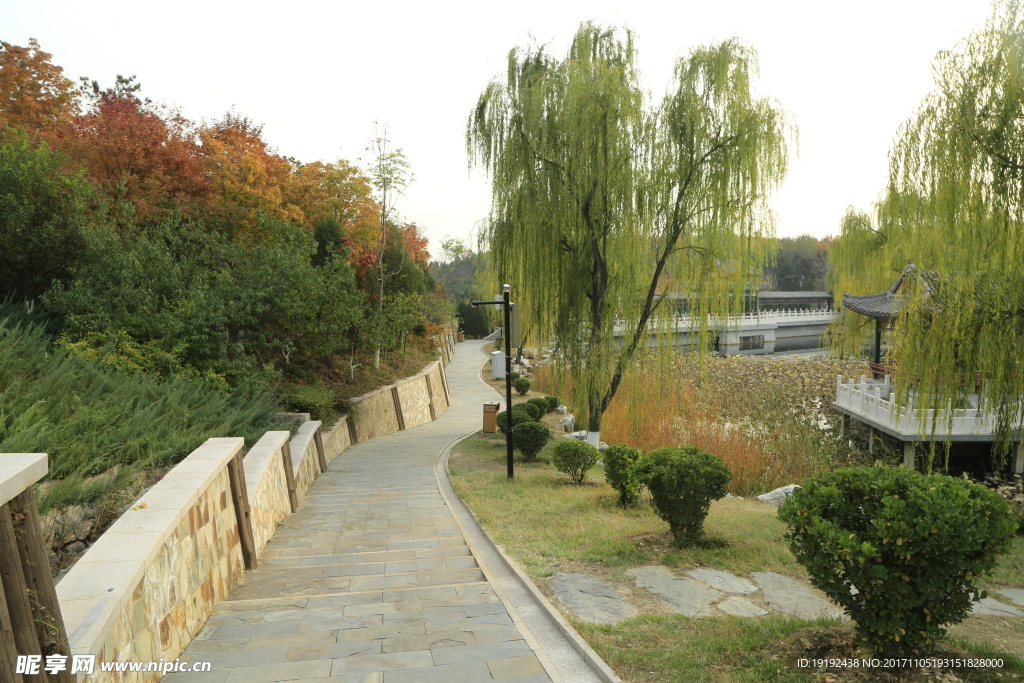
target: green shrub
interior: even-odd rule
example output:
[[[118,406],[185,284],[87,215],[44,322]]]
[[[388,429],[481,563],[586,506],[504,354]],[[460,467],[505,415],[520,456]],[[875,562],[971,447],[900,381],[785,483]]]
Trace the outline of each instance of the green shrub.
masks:
[[[599,456],[599,452],[597,448],[585,442],[567,439],[561,441],[554,447],[552,459],[553,463],[558,470],[568,475],[576,485],[581,485],[586,477],[587,471],[595,465]]]
[[[638,503],[641,484],[634,469],[641,456],[641,451],[637,448],[632,448],[623,444],[617,444],[609,447],[603,454],[604,469],[606,481],[620,493],[619,504],[623,507],[634,507]]]
[[[548,408],[546,412],[550,413],[555,411],[561,403],[559,397],[550,395],[545,397],[545,398],[548,403]]]
[[[513,427],[517,426],[522,423],[530,422],[534,421],[528,412],[521,410],[517,410],[518,406],[514,406],[512,411],[513,417]],[[500,411],[496,417],[496,422],[499,429],[503,434],[507,431],[507,418],[506,411]]]
[[[529,391],[532,386],[532,381],[526,378],[520,378],[513,380],[513,386],[520,396],[525,396]]]
[[[654,506],[658,515],[669,524],[671,533],[679,546],[691,546],[698,543],[703,537],[703,525],[712,501],[724,497],[727,493],[725,486],[732,478],[731,473],[719,458],[696,447],[668,447],[655,450],[640,459],[635,468],[637,479],[650,490]]]
[[[532,461],[544,447],[550,438],[550,431],[548,427],[538,422],[528,422],[515,426],[513,433],[513,444],[523,455],[526,460]]]
[[[520,410],[527,412],[535,422],[539,419],[542,413],[536,405],[527,402],[518,404],[513,407],[513,411]]]
[[[549,412],[547,400],[545,398],[535,397],[530,399],[525,403],[531,404],[537,407],[539,412],[538,419],[545,414]]]
[[[290,411],[310,414],[312,420],[323,420],[332,414],[335,401],[335,396],[332,390],[323,386],[300,386],[294,388],[282,397],[282,405]]]
[[[520,374],[517,372],[512,371],[514,372],[507,373],[511,380],[514,386],[515,381],[516,381],[520,378]]]
[[[925,475],[905,468],[863,467],[835,470],[808,481],[779,509],[779,518],[790,526],[786,537],[797,560],[809,571],[811,582],[847,611],[855,622],[859,642],[878,654],[918,654],[946,632],[943,625],[960,622],[971,610],[972,602],[986,596],[979,584],[979,577],[993,568],[999,554],[1006,551],[1014,531],[1005,503],[997,494],[973,482],[941,475]]]

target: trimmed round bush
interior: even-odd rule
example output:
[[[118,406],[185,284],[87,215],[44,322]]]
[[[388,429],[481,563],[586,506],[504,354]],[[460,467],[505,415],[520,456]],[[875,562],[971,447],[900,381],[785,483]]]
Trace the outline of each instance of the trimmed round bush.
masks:
[[[576,485],[581,485],[586,477],[587,471],[595,465],[600,454],[597,448],[585,442],[567,439],[559,442],[553,449],[552,461],[556,468],[570,477]]]
[[[518,392],[520,396],[525,396],[529,391],[532,386],[532,381],[527,378],[520,378],[513,380],[513,388]]]
[[[515,381],[519,379],[520,377],[520,373],[514,371],[512,372],[507,373],[509,377],[510,377],[512,381],[514,386]]]
[[[913,655],[924,651],[945,633],[944,625],[961,622],[970,612],[973,601],[985,597],[978,578],[993,569],[999,555],[1007,550],[1016,527],[1009,519],[1006,503],[996,493],[970,481],[943,475],[925,475],[906,468],[864,467],[841,469],[820,475],[801,485],[778,511],[779,518],[790,526],[786,536],[794,556],[809,572],[812,583],[845,609],[854,621],[859,643],[880,655]]]
[[[546,412],[554,412],[561,403],[559,397],[550,395],[545,397],[545,398],[548,403],[548,408]]]
[[[528,422],[515,426],[513,433],[513,446],[522,453],[525,460],[532,461],[547,443],[550,437],[550,431],[548,427],[538,422]]]
[[[282,405],[292,412],[308,412],[312,420],[323,420],[331,414],[336,399],[333,390],[323,386],[299,386],[292,389],[281,398]]]
[[[532,420],[537,421],[543,413],[534,404],[527,402],[523,403],[513,405],[513,411],[517,410],[521,410],[526,412],[530,415]]]
[[[519,410],[517,405],[512,411],[513,419],[513,428],[523,423],[535,421],[527,411]],[[506,411],[501,411],[496,416],[496,423],[501,433],[507,433],[507,416]]]
[[[530,399],[525,403],[531,404],[537,407],[539,412],[538,419],[545,414],[549,412],[547,400],[545,398],[535,397]]]
[[[635,470],[636,463],[640,460],[641,452],[639,448],[633,448],[623,444],[616,444],[608,447],[604,453],[603,458],[605,476],[608,483],[620,493],[619,505],[623,507],[635,507],[639,500],[641,485]]]
[[[719,458],[696,447],[666,447],[651,452],[639,460],[634,468],[638,481],[649,489],[656,512],[669,526],[676,543],[684,547],[699,544],[704,534],[703,526],[712,501],[723,498],[727,492],[725,487],[732,477],[731,472]]]

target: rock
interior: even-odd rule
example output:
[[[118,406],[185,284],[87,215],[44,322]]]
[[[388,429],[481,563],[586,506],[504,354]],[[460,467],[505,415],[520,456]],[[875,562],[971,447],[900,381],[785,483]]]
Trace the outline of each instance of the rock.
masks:
[[[607,443],[600,441],[598,447],[600,452],[604,452],[609,447]]]
[[[581,431],[571,432],[568,436],[573,439],[584,441],[586,440],[587,432],[585,431]]]
[[[614,624],[638,615],[636,608],[622,597],[613,586],[589,576],[578,574],[567,574],[557,573],[552,578],[551,587],[559,601],[572,609],[583,621],[600,624]]]
[[[1024,606],[1024,590],[1016,589],[1001,589],[995,592],[1001,596],[1020,606]]]
[[[575,418],[573,414],[568,414],[563,417],[559,421],[565,432],[573,432],[575,424]]]
[[[779,507],[791,496],[793,491],[800,487],[794,483],[786,486],[778,488],[768,493],[757,496],[757,500],[761,502]]]
[[[556,412],[560,415],[566,415],[568,410],[567,406],[563,405],[559,405],[558,407],[557,405]]]
[[[743,594],[757,593],[758,587],[747,580],[721,570],[709,569],[690,570],[687,575],[726,593]]]
[[[627,570],[625,573],[635,577],[637,586],[644,587],[663,598],[678,612],[690,617],[699,617],[711,614],[711,604],[722,596],[720,592],[699,581],[677,576],[664,566],[650,566]]]
[[[1009,617],[1017,617],[1024,616],[1024,612],[1015,608],[1000,602],[991,598],[984,598],[974,604],[971,613],[978,615],[987,615]]]
[[[754,617],[766,615],[767,612],[745,598],[737,597],[730,597],[716,605],[716,608],[727,614],[742,617]]]
[[[813,588],[793,579],[771,572],[757,572],[752,574],[753,581],[761,588],[771,607],[781,612],[806,619],[814,619],[820,617],[844,617],[843,611],[825,598]]]

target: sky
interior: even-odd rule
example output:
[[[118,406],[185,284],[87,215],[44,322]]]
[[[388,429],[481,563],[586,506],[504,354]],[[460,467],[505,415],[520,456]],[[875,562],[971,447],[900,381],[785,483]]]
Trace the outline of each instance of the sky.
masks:
[[[984,23],[991,9],[986,1],[864,0],[854,3],[793,0],[747,0],[635,2],[522,0],[513,3],[445,2],[354,2],[185,0],[169,3],[111,0],[0,0],[0,40],[22,46],[34,37],[73,81],[82,75],[111,86],[117,74],[136,75],[145,97],[177,107],[191,120],[218,120],[230,109],[264,125],[264,137],[278,153],[304,161],[371,160],[366,149],[377,125],[386,125],[393,144],[407,156],[415,177],[396,209],[423,228],[435,253],[443,236],[468,237],[478,230],[490,207],[489,182],[481,170],[469,170],[464,140],[467,117],[488,82],[503,74],[509,50],[530,41],[545,45],[561,57],[582,20],[630,28],[635,34],[640,69],[651,104],[664,96],[674,62],[693,48],[735,37],[758,51],[760,67],[757,93],[775,99],[789,114],[799,133],[786,180],[772,200],[779,236],[834,235],[847,206],[869,209],[886,182],[889,150],[899,130],[933,86],[932,67],[936,52],[951,48]]]

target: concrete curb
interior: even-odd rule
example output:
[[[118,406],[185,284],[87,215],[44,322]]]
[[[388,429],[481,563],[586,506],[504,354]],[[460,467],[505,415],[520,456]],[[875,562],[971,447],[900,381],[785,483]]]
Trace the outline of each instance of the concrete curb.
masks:
[[[448,500],[449,505],[461,523],[473,525],[480,535],[501,560],[503,564],[519,585],[525,590],[536,606],[565,638],[573,649],[584,661],[596,677],[604,683],[623,683],[621,679],[586,642],[561,614],[547,599],[519,567],[490,536],[477,520],[476,516],[454,490],[448,471],[448,461],[452,448],[461,441],[477,433],[477,429],[450,442],[442,451],[435,462],[434,470],[443,496]]]

